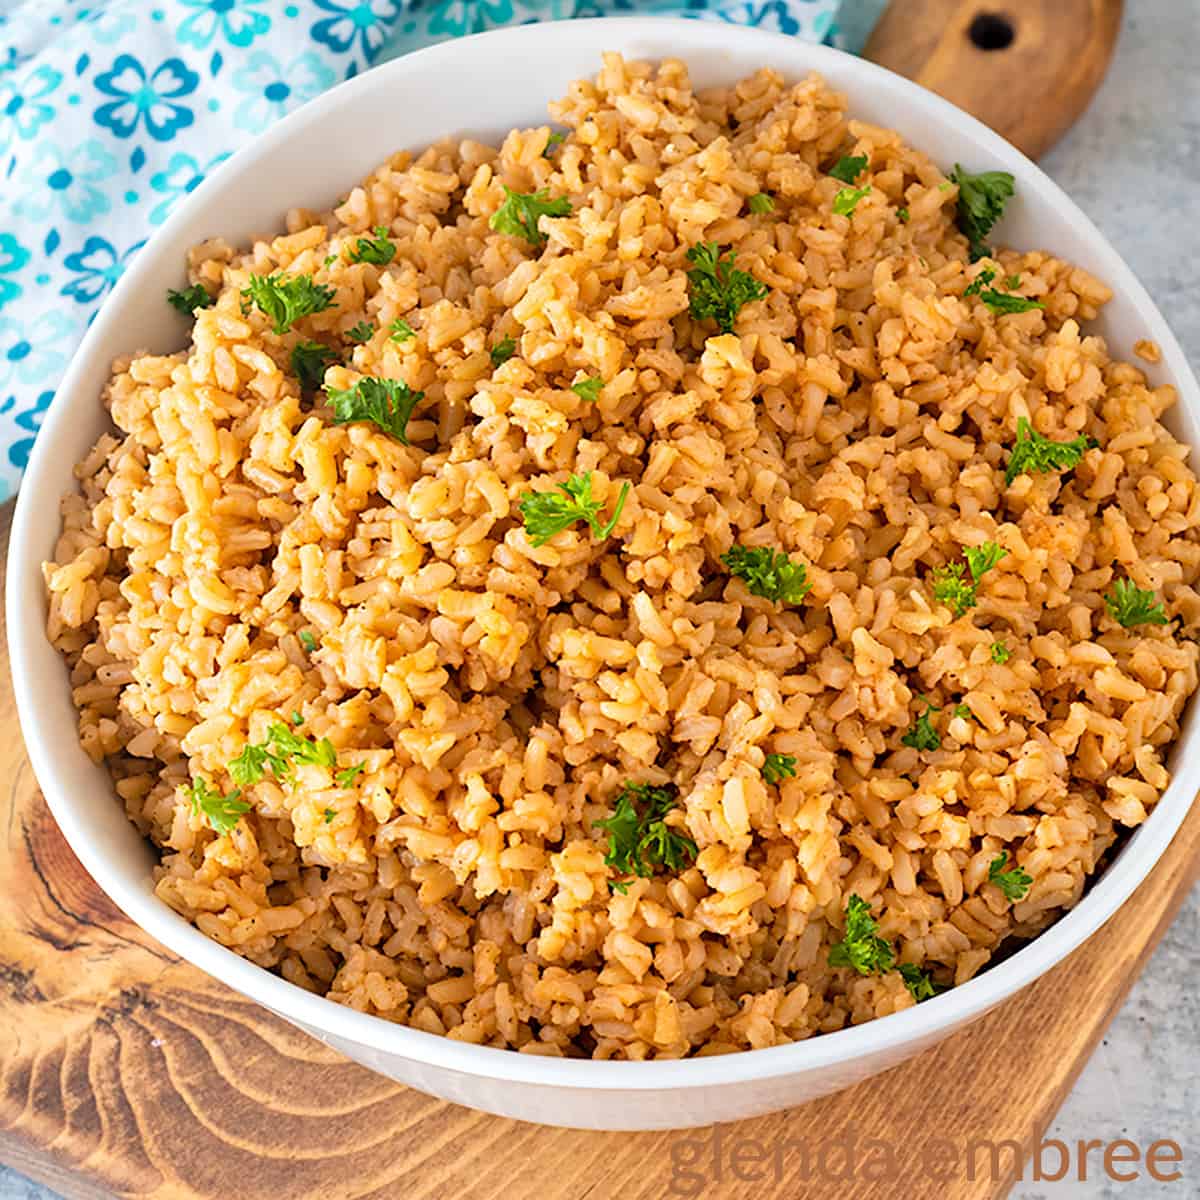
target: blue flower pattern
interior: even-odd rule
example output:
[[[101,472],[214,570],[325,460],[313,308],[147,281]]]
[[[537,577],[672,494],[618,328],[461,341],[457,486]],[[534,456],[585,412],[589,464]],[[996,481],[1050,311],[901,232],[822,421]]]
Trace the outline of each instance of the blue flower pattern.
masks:
[[[233,151],[304,103],[375,63],[435,42],[505,25],[574,17],[662,13],[756,25],[812,40],[835,41],[838,0],[0,0],[0,376],[0,500],[16,490],[38,430],[71,354],[104,299],[152,232]]]

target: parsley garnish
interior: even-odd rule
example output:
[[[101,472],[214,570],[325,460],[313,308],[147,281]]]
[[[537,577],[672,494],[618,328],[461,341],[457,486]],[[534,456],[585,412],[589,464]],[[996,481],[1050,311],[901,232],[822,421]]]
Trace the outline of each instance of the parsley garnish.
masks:
[[[902,744],[921,751],[940,749],[941,741],[940,736],[934,728],[930,719],[930,713],[941,710],[927,703],[925,712],[920,716],[909,730],[901,738]]]
[[[396,248],[394,243],[387,237],[388,231],[385,226],[379,226],[374,229],[374,237],[359,237],[350,252],[349,258],[351,263],[367,263],[380,266],[386,265],[392,261]]]
[[[958,703],[953,710],[953,715],[958,718],[974,720],[974,715],[969,706],[964,703]]]
[[[850,217],[854,212],[858,204],[871,190],[869,183],[861,188],[842,188],[834,197],[832,209],[835,214]]]
[[[877,935],[877,922],[871,917],[869,905],[856,894],[850,896],[846,907],[843,939],[830,947],[828,958],[829,965],[835,967],[850,967],[862,976],[892,970],[894,962],[894,951],[891,944]]]
[[[389,340],[399,344],[415,339],[416,332],[405,318],[396,318],[389,326]]]
[[[774,211],[775,207],[774,199],[767,193],[759,192],[749,197],[748,202],[749,211],[753,214],[760,215],[768,214]]]
[[[512,337],[506,337],[489,349],[489,353],[493,366],[498,367],[510,359],[516,353],[516,340]]]
[[[596,402],[605,382],[598,376],[585,379],[571,385],[571,390],[577,394],[582,399],[589,402]]]
[[[909,963],[904,963],[899,965],[897,969],[914,1000],[918,1002],[933,997],[936,993],[937,989],[930,975],[915,964]]]
[[[964,547],[964,554],[973,580],[978,582],[985,573],[995,567],[1001,559],[1007,556],[1009,552],[994,541],[986,541],[977,547]]]
[[[413,391],[406,382],[374,377],[362,377],[349,389],[327,389],[328,399],[334,413],[333,423],[337,425],[365,421],[370,421],[405,445],[409,444],[406,431],[408,422],[416,406],[424,396],[423,391]]]
[[[696,858],[698,851],[695,841],[666,824],[664,817],[677,805],[675,789],[669,786],[656,788],[647,783],[623,783],[611,817],[593,821],[593,826],[607,832],[610,838],[604,861],[620,875],[649,878],[659,866],[676,872]],[[613,889],[624,893],[629,885],[626,880],[611,883]]]
[[[1005,171],[988,171],[973,175],[956,163],[950,177],[959,187],[957,202],[957,225],[969,240],[971,260],[976,261],[989,253],[985,240],[992,227],[1001,217],[1007,202],[1015,193],[1013,174]]]
[[[900,207],[896,213],[897,219],[900,224],[907,224],[910,219],[910,210],[906,207]]]
[[[834,178],[846,184],[852,184],[866,168],[868,163],[868,156],[863,155],[859,156],[842,156],[828,173]]]
[[[742,579],[751,594],[782,604],[800,605],[812,586],[808,581],[806,565],[768,547],[746,547],[736,543],[720,559],[733,576]]]
[[[796,759],[794,755],[775,753],[768,753],[766,757],[761,772],[763,779],[770,785],[777,785],[787,778],[796,777]]]
[[[311,654],[317,649],[317,642],[315,637],[309,630],[301,630],[298,635],[298,639],[302,647],[307,654]]]
[[[330,365],[338,361],[338,355],[333,349],[320,342],[302,340],[293,347],[290,358],[291,367],[299,382],[303,391],[314,391],[322,385],[326,369]]]
[[[1016,868],[1009,871],[1003,870],[1009,858],[1007,852],[1002,852],[989,863],[988,880],[997,886],[1010,902],[1017,902],[1025,896],[1032,884],[1032,877],[1022,869]]]
[[[599,519],[600,503],[591,496],[591,471],[578,475],[572,475],[562,484],[557,485],[558,492],[524,492],[518,503],[530,543],[535,548],[542,546],[557,534],[576,522],[582,520],[588,522],[596,540],[604,540],[612,533],[623,509],[630,487],[628,482],[623,483],[610,520],[602,525]]]
[[[990,647],[990,655],[993,662],[1002,665],[1008,661],[1011,656],[1011,651],[1003,641],[994,641]]]
[[[331,824],[336,815],[335,811],[331,808],[326,808],[323,813],[323,820],[326,825]]]
[[[348,340],[357,343],[361,343],[370,339],[373,335],[375,331],[375,327],[367,321],[364,320],[357,323],[345,332],[344,336]]]
[[[339,770],[335,774],[335,780],[338,786],[342,788],[347,788],[351,787],[359,774],[365,770],[365,763],[361,762],[352,766]]]
[[[935,568],[932,573],[934,600],[950,607],[955,618],[961,617],[976,604],[976,586],[965,578],[966,568],[962,563],[954,562]]]
[[[167,301],[184,316],[193,316],[196,310],[210,306],[215,303],[215,299],[202,284],[195,284],[181,290],[170,289],[167,293]]]
[[[736,253],[731,249],[723,252],[716,241],[696,244],[687,251],[687,260],[694,265],[687,273],[690,295],[690,315],[697,320],[713,318],[723,333],[732,333],[735,317],[746,303],[762,299],[768,294],[769,288],[749,274],[734,267]]]
[[[1036,309],[1044,309],[1044,303],[987,287],[997,274],[993,268],[987,267],[980,271],[964,291],[963,296],[977,295],[989,310],[1000,315],[1030,311]],[[1008,285],[1013,278],[1019,285],[1019,277],[1011,277],[1004,282]]]
[[[563,132],[557,131],[551,131],[547,139],[547,143],[543,150],[542,155],[545,158],[551,158],[555,149],[565,141],[567,135]]]
[[[298,319],[326,310],[333,305],[336,289],[315,283],[311,275],[284,276],[281,272],[266,276],[251,274],[248,284],[241,292],[243,312],[248,312],[251,306],[256,307],[273,322],[273,333],[278,335],[289,331]]]
[[[206,779],[198,778],[185,785],[185,792],[194,813],[204,817],[215,831],[225,836],[234,829],[242,815],[250,810],[250,805],[239,799],[240,789],[236,788],[227,795],[221,795]]]
[[[1044,473],[1054,470],[1069,470],[1078,465],[1087,449],[1094,444],[1090,438],[1082,434],[1068,442],[1057,442],[1047,438],[1033,429],[1026,417],[1019,417],[1017,427],[1017,437],[1005,471],[1005,485],[1009,486],[1020,473]]]
[[[1122,626],[1127,628],[1141,624],[1166,625],[1168,621],[1162,603],[1156,600],[1153,591],[1140,589],[1129,578],[1114,581],[1112,594],[1104,596],[1104,602],[1109,614]]]
[[[247,743],[239,754],[229,765],[230,773],[235,782],[243,786],[250,786],[261,781],[267,769],[281,782],[289,780],[295,763],[319,765],[332,769],[336,766],[336,750],[327,738],[316,740],[300,734],[281,721],[275,721],[268,727],[267,740],[262,743]]]
[[[538,247],[547,241],[547,236],[539,227],[540,216],[563,217],[572,214],[572,205],[564,196],[550,200],[548,188],[527,194],[517,193],[505,186],[506,199],[491,217],[489,223],[492,229],[504,234],[523,238]]]

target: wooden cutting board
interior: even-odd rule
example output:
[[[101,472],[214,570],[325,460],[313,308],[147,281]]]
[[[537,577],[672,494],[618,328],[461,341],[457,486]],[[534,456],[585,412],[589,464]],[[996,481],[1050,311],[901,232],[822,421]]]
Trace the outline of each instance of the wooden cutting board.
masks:
[[[504,1200],[657,1200],[670,1195],[756,1200],[994,1200],[1008,1192],[1012,1177],[968,1179],[965,1148],[979,1139],[1030,1143],[1042,1134],[1200,870],[1200,806],[1147,883],[1098,936],[1042,981],[942,1046],[875,1080],[796,1110],[715,1130],[634,1135],[551,1130],[495,1118],[434,1100],[374,1076],[177,959],[125,919],[83,872],[48,813],[22,749],[5,652],[0,649],[0,922],[0,1159],[72,1198],[135,1197],[157,1200],[366,1200],[372,1198]],[[1105,71],[1119,24],[1121,0],[1020,0],[997,22],[979,24],[980,6],[955,0],[902,0],[879,24],[866,53],[982,116],[1031,154],[1043,151],[1084,108]],[[842,1180],[809,1173],[795,1142],[832,1146],[849,1136],[887,1143],[893,1161],[885,1178]],[[928,1157],[939,1140],[953,1144],[958,1162]],[[9,511],[0,512],[0,547],[7,543]],[[930,1160],[946,1168],[938,1179],[923,1168]],[[824,1168],[842,1175],[836,1151]]]

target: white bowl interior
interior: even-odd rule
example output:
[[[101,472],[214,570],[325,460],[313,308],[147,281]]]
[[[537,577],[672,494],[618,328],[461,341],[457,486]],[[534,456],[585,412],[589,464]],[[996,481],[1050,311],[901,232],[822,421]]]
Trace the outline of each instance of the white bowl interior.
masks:
[[[1169,423],[1187,443],[1200,443],[1200,393],[1177,344],[1150,299],[1099,232],[1036,167],[987,129],[929,93],[862,60],[773,34],[701,22],[652,19],[607,19],[521,27],[438,46],[378,68],[310,104],[224,165],[181,206],[141,253],[94,323],[47,415],[20,496],[8,563],[8,630],[21,721],[35,770],[60,826],[86,867],[120,906],[171,949],[322,1036],[476,1076],[598,1088],[686,1088],[821,1068],[923,1041],[986,1009],[1051,966],[1112,914],[1165,848],[1196,792],[1200,755],[1188,752],[1196,737],[1196,710],[1190,711],[1174,755],[1176,777],[1148,823],[1133,837],[1081,905],[1036,941],[970,983],[898,1015],[789,1047],[713,1059],[651,1064],[559,1062],[459,1044],[363,1016],[294,988],[214,944],[155,899],[151,886],[152,850],[126,820],[105,772],[91,763],[77,743],[75,713],[63,664],[44,636],[45,603],[39,564],[50,555],[59,530],[58,496],[76,486],[71,469],[108,425],[98,400],[113,358],[136,350],[173,351],[185,345],[186,325],[163,300],[166,290],[184,283],[186,250],[194,243],[219,234],[235,245],[280,229],[288,207],[325,208],[395,149],[417,148],[454,132],[492,140],[512,127],[546,122],[546,105],[578,77],[596,73],[600,49],[617,49],[628,57],[682,57],[700,86],[729,82],[768,64],[792,79],[816,70],[849,95],[854,116],[896,129],[948,168],[957,161],[974,170],[1003,166],[1017,176],[1017,193],[997,234],[1003,244],[1051,249],[1109,282],[1116,294],[1100,320],[1089,327],[1127,357],[1136,338],[1153,337],[1163,348],[1163,363],[1148,371],[1155,382],[1174,382],[1182,397]]]

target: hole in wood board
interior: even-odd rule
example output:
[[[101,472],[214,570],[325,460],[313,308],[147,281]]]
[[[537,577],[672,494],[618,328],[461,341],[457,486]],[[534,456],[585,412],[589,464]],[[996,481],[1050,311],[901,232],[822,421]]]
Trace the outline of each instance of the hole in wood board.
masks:
[[[973,19],[968,29],[968,38],[978,49],[986,51],[1002,50],[1011,45],[1015,38],[1015,30],[1010,19],[1003,14],[989,13],[981,13]]]

